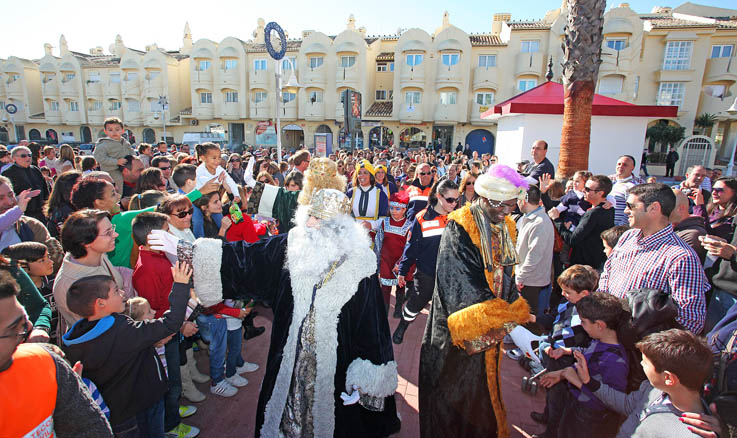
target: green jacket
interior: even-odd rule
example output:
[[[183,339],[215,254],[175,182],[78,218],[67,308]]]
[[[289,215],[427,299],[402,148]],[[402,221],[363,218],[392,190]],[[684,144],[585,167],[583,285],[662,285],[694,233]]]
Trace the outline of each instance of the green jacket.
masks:
[[[131,268],[130,259],[134,243],[132,232],[132,221],[140,212],[154,212],[156,207],[153,206],[146,209],[130,211],[117,214],[112,217],[111,222],[115,227],[118,236],[116,239],[115,249],[107,254],[109,259],[114,266],[119,266]],[[193,202],[201,197],[202,193],[198,190],[194,190],[186,195],[189,200]]]
[[[19,303],[23,306],[27,313],[29,319],[35,328],[51,329],[52,310],[49,303],[41,294],[31,279],[23,269],[17,266],[11,266],[9,271],[20,287],[20,292],[18,296]]]

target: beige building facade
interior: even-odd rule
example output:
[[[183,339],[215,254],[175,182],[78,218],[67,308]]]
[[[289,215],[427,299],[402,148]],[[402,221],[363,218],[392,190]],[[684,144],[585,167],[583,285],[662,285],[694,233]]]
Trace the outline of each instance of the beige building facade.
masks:
[[[100,136],[105,117],[119,116],[137,142],[155,142],[163,138],[176,143],[205,134],[231,145],[275,145],[274,125],[278,105],[284,147],[314,146],[317,137],[328,133],[334,146],[397,144],[416,147],[435,142],[448,149],[464,143],[482,151],[495,150],[496,122],[479,118],[490,107],[542,83],[551,63],[554,81],[560,81],[560,65],[567,11],[563,6],[532,22],[513,21],[509,14],[494,14],[486,33],[468,33],[452,24],[447,12],[433,33],[412,27],[397,35],[371,36],[350,17],[343,32],[330,36],[316,30],[303,31],[299,38],[288,39],[285,58],[280,63],[284,83],[293,72],[301,88],[278,91],[275,76],[276,61],[269,57],[264,44],[264,21],[259,19],[250,41],[229,37],[219,42],[206,39],[195,40],[186,25],[181,48],[171,52],[152,45],[141,51],[127,48],[119,35],[106,54],[99,46],[86,54],[70,51],[62,35],[56,56],[48,44],[43,58],[33,61],[15,57],[0,61],[0,113],[4,114],[0,130],[0,143],[22,139],[90,143]],[[717,144],[710,162],[727,160],[737,138],[737,118],[726,113],[737,93],[737,11],[685,3],[675,8],[657,8],[650,13],[636,13],[625,3],[606,11],[598,93],[636,104],[679,105],[678,117],[667,122],[685,127],[687,135],[695,130],[694,120],[703,113],[714,114],[717,123],[705,133]],[[362,93],[362,133],[358,142],[343,137],[343,94],[348,89]],[[11,103],[19,110],[12,116],[3,110]],[[159,97],[165,97],[169,104],[163,109]]]

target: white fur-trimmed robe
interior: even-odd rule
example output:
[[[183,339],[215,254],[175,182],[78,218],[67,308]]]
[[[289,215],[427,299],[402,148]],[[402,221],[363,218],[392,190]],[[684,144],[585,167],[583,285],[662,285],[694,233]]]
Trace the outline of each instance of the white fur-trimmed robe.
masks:
[[[386,437],[400,428],[393,395],[397,384],[397,370],[390,338],[390,332],[376,271],[375,257],[370,249],[368,239],[362,231],[361,237],[351,245],[346,259],[336,270],[331,280],[318,290],[315,300],[315,334],[317,345],[317,376],[315,384],[315,399],[312,406],[314,434],[318,437]],[[300,247],[295,236],[301,229],[295,228],[290,233],[252,244],[239,241],[223,245],[221,266],[223,297],[228,298],[257,298],[270,302],[274,315],[271,342],[266,372],[258,402],[256,436],[277,437],[294,370],[299,329],[310,308],[313,286],[319,280],[322,269],[314,269],[313,265],[322,266],[310,259],[320,257],[320,252]],[[339,395],[355,384],[363,394],[385,398],[384,412],[373,412],[357,404],[344,407]],[[206,251],[196,249],[195,254],[205,258]],[[207,280],[217,282],[216,275]]]

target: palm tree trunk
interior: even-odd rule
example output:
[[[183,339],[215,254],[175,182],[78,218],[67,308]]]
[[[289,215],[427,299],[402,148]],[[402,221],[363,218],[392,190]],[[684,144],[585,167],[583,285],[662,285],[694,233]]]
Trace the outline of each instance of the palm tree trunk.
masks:
[[[558,165],[558,177],[570,177],[578,170],[585,170],[589,168],[589,151],[592,107],[601,56],[603,17],[606,4],[605,0],[567,0],[568,12],[563,49],[564,114],[561,136],[561,147]]]

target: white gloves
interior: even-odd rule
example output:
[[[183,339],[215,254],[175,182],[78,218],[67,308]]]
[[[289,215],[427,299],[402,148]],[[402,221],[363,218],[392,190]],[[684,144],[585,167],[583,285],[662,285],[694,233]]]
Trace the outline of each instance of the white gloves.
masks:
[[[152,230],[148,237],[148,242],[151,248],[155,250],[162,251],[175,257],[177,256],[177,246],[179,238],[168,232],[163,230]]]
[[[251,156],[244,172],[244,181],[249,187],[253,188],[257,182],[253,177],[253,168],[255,164],[255,160],[253,156]]]
[[[346,406],[354,404],[358,402],[360,398],[360,394],[356,385],[352,385],[353,390],[351,394],[348,394],[344,392],[342,392],[340,396],[343,401],[344,406]]]

